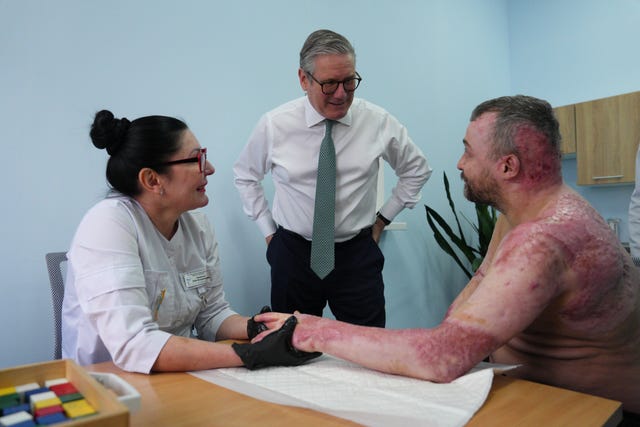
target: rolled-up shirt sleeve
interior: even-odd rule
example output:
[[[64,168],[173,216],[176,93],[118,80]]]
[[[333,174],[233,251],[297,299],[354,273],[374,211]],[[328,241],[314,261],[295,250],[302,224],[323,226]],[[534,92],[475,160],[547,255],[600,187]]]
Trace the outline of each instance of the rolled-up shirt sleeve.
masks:
[[[406,128],[389,114],[383,123],[382,132],[385,136],[386,144],[383,157],[390,165],[398,178],[397,184],[392,190],[391,195],[379,210],[385,218],[391,220],[405,208],[413,208],[421,197],[421,189],[429,178],[432,172],[425,156],[418,146],[410,138]]]

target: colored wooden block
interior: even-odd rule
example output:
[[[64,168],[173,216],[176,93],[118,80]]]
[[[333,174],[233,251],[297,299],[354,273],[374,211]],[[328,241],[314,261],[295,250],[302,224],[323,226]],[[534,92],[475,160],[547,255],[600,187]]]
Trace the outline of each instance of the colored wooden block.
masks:
[[[28,420],[14,424],[11,425],[11,427],[36,427],[37,425],[34,420]]]
[[[1,412],[2,415],[7,415],[22,411],[30,411],[30,405],[25,403],[21,403],[14,406],[12,406],[2,409]]]
[[[16,413],[0,417],[0,426],[6,427],[7,426],[14,426],[22,422],[29,421],[33,421],[31,414],[25,411],[21,411]]]
[[[50,388],[55,385],[63,384],[65,383],[69,383],[69,380],[66,378],[57,378],[55,379],[45,380],[44,385],[45,387]]]
[[[62,412],[58,412],[58,413],[51,414],[39,417],[36,417],[36,422],[37,420],[38,425],[49,425],[66,421],[68,418]]]
[[[78,393],[78,391],[72,383],[66,382],[68,383],[64,383],[56,385],[50,386],[49,389],[59,396],[64,395]]]
[[[68,394],[59,396],[59,399],[64,403],[82,399],[84,398],[82,394],[80,393],[74,393],[72,394]]]
[[[36,410],[52,406],[57,406],[62,404],[61,400],[54,394],[53,398],[44,399],[33,402],[32,403],[33,409]]]
[[[16,393],[16,391],[15,387],[11,386],[12,387],[8,387],[0,388],[0,397],[3,396],[12,394]]]
[[[75,418],[82,417],[88,415],[95,414],[96,412],[94,408],[84,399],[82,399],[62,404],[66,415],[70,418]]]
[[[20,401],[20,395],[17,393],[12,393],[10,394],[6,394],[2,396],[0,396],[0,401],[11,401],[16,400],[16,399]]]
[[[63,408],[60,403],[60,405],[49,406],[41,408],[36,410],[33,414],[36,418],[43,416],[52,414],[60,412],[64,412]]]

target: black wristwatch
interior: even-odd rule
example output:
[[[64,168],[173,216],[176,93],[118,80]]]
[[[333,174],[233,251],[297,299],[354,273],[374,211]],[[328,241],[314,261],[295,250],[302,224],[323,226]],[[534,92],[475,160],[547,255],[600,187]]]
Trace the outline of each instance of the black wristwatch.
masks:
[[[383,222],[385,226],[387,226],[392,222],[385,217],[378,211],[376,214],[377,218],[378,218]]]

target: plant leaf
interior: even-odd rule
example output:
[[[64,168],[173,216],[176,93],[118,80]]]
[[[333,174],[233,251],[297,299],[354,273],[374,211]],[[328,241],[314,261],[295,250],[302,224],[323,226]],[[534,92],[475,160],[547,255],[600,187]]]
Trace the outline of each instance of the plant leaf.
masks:
[[[434,219],[453,243],[457,246],[467,259],[471,262],[475,257],[472,252],[472,248],[467,245],[466,242],[456,235],[451,228],[441,216],[434,210],[425,204],[427,220],[433,232],[435,237],[440,236],[442,239],[442,235],[433,221]]]
[[[483,257],[479,257],[474,260],[472,264],[472,269],[475,273],[480,266],[483,260]]]
[[[449,243],[446,240],[437,228],[431,217],[429,213],[429,207],[425,206],[427,210],[427,220],[429,224],[434,232],[434,237],[436,241],[443,251],[452,257],[454,260],[460,267],[469,279],[473,276],[464,265]]]
[[[463,233],[462,228],[457,215],[454,202],[453,201],[450,194],[450,187],[448,179],[446,172],[443,172],[443,178],[446,195],[451,209],[455,219],[462,242],[466,245],[466,240]]]
[[[491,240],[496,220],[496,213],[495,208],[480,204],[476,204],[476,210],[478,225],[477,229],[479,238],[479,249],[483,256],[487,252],[489,244]]]
[[[461,214],[465,220],[466,221],[468,222],[475,232],[477,235],[480,232],[477,225],[470,220],[461,211]],[[470,250],[471,250],[475,253],[481,257],[487,252],[482,252],[479,244],[478,248],[471,246],[469,246]]]

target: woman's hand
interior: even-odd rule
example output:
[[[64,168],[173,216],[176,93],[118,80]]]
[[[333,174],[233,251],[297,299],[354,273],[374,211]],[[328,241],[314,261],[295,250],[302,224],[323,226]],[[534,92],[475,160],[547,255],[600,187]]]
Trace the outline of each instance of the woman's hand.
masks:
[[[232,348],[248,369],[258,369],[273,366],[298,366],[314,358],[318,357],[323,353],[315,352],[306,352],[295,349],[291,343],[293,334],[297,323],[297,318],[293,315],[289,315],[282,327],[276,330],[265,331],[261,334],[262,340],[246,344],[233,343]]]
[[[256,343],[261,341],[265,337],[276,330],[280,329],[285,322],[292,315],[287,313],[271,312],[267,312],[258,314],[253,317],[254,321],[262,323],[269,329],[263,332],[262,332],[256,336],[252,339],[252,343]]]

